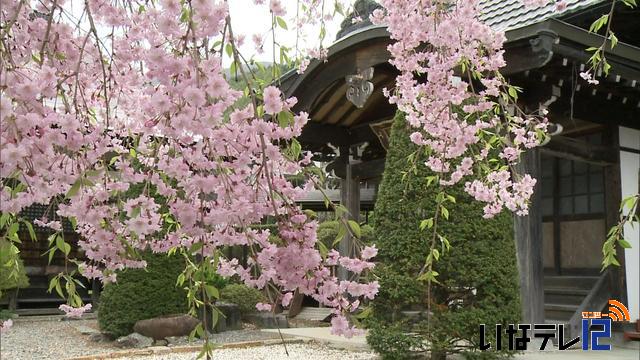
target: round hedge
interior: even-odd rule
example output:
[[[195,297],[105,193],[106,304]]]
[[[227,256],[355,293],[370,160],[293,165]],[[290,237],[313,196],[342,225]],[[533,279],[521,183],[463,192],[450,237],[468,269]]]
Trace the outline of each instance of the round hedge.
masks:
[[[254,288],[251,288],[243,284],[230,284],[221,290],[220,295],[220,300],[226,302],[236,304],[243,315],[250,314],[257,311],[255,304],[266,301],[265,296],[258,290]]]
[[[482,204],[469,197],[460,186],[449,187],[445,190],[457,198],[456,204],[447,203],[450,219],[439,223],[439,231],[450,241],[451,250],[441,256],[433,267],[439,274],[437,283],[432,283],[431,316],[428,322],[425,310],[428,306],[426,283],[416,280],[428,253],[430,242],[430,231],[420,231],[421,220],[434,216],[436,190],[435,186],[428,187],[426,177],[432,174],[422,164],[416,173],[405,175],[410,169],[407,158],[418,149],[409,139],[411,130],[401,114],[393,122],[385,169],[376,204],[374,226],[378,251],[376,273],[380,278],[380,291],[373,303],[373,318],[369,320],[369,345],[386,359],[400,359],[423,355],[428,351],[434,359],[454,353],[463,353],[466,358],[510,356],[506,353],[489,352],[479,353],[472,348],[458,347],[462,341],[477,346],[479,339],[479,324],[516,323],[520,316],[519,290],[513,233],[512,215],[505,212],[490,220],[483,218]],[[423,311],[419,316],[408,317],[406,310]]]
[[[177,278],[184,268],[184,262],[181,256],[168,256],[164,254],[156,254],[146,253],[142,256],[147,262],[147,269],[127,269],[117,274],[117,283],[107,284],[101,294],[98,315],[99,325],[102,331],[114,337],[124,336],[133,332],[133,325],[139,320],[147,319],[165,315],[186,313],[188,309],[186,294],[183,289],[176,287]]]

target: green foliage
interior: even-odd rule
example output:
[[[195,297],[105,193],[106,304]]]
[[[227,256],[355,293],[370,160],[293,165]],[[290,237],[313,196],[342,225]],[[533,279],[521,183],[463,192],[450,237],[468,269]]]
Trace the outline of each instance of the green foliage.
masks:
[[[133,331],[133,326],[138,320],[147,319],[164,315],[186,313],[188,309],[186,295],[183,289],[176,287],[177,278],[184,266],[183,258],[179,256],[168,256],[164,254],[153,254],[147,252],[142,255],[147,262],[147,269],[127,269],[118,273],[117,282],[105,286],[101,296],[98,314],[98,321],[102,331],[115,337],[127,335]]]
[[[16,318],[17,316],[12,312],[6,309],[0,309],[0,322],[7,320]]]
[[[331,221],[326,221],[319,223],[317,231],[318,241],[323,242],[328,249],[334,248],[333,244],[337,237],[339,231],[340,225],[339,221],[333,220]],[[374,230],[372,226],[366,224],[360,226],[361,234],[360,240],[366,244],[372,244],[374,237]]]
[[[408,326],[406,322],[387,323],[381,322],[376,322],[370,328],[367,337],[368,342],[374,350],[380,354],[384,360],[403,360],[417,357],[415,353],[425,351],[425,346],[422,338],[419,336],[407,334],[404,328]]]
[[[402,116],[397,116],[392,128],[385,170],[375,209],[376,246],[380,249],[376,259],[382,264],[375,270],[380,279],[380,291],[373,303],[373,318],[368,321],[371,330],[368,340],[371,346],[385,358],[400,359],[411,355],[402,352],[420,352],[427,343],[432,344],[429,350],[435,355],[447,353],[464,353],[465,357],[496,357],[510,354],[493,352],[479,353],[458,346],[461,341],[476,347],[479,341],[478,324],[483,323],[492,324],[517,322],[520,315],[519,293],[511,214],[504,213],[491,220],[483,219],[482,205],[466,195],[460,186],[444,189],[457,200],[447,202],[449,220],[441,218],[436,225],[439,233],[449,240],[451,247],[449,251],[438,240],[436,248],[442,256],[434,264],[434,270],[438,272],[437,282],[432,282],[431,308],[433,315],[428,319],[425,314],[428,307],[427,283],[416,280],[428,255],[433,233],[423,221],[435,216],[437,185],[428,186],[427,178],[433,175],[423,165],[425,158],[418,152],[413,156],[418,167],[413,167],[409,160],[418,148],[408,139],[411,132]],[[418,311],[419,316],[407,317],[408,310]],[[422,340],[416,343],[416,336]]]
[[[20,259],[19,254],[14,253],[10,242],[0,238],[0,294],[7,290],[18,288],[25,288],[29,286],[29,281],[25,271],[22,259]]]
[[[256,303],[263,302],[266,300],[263,294],[258,290],[254,288],[251,288],[243,284],[228,284],[221,292],[221,300],[225,302],[237,304],[242,314],[250,314],[256,311]]]

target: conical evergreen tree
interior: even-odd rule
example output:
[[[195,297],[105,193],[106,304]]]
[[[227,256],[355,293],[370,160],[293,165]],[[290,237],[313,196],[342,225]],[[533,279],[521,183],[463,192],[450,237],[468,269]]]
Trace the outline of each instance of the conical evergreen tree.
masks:
[[[435,185],[427,186],[426,178],[433,174],[419,161],[417,171],[413,171],[407,158],[418,149],[409,139],[411,131],[403,115],[399,113],[393,123],[385,169],[375,209],[376,244],[379,249],[376,272],[380,277],[381,290],[373,303],[374,310],[368,341],[373,348],[388,359],[410,358],[420,351],[441,357],[449,353],[464,353],[466,357],[490,358],[509,354],[505,353],[472,351],[479,343],[479,323],[489,324],[487,335],[490,342],[494,332],[493,323],[516,323],[520,316],[520,307],[512,214],[504,213],[491,220],[483,219],[482,205],[464,193],[461,186],[446,188],[446,192],[457,199],[456,203],[446,203],[450,214],[449,220],[440,219],[438,231],[450,241],[451,250],[441,256],[434,269],[439,273],[438,283],[432,283],[431,309],[433,316],[427,317],[427,285],[416,279],[425,262],[430,247],[431,231],[420,231],[421,220],[433,217],[437,189]]]

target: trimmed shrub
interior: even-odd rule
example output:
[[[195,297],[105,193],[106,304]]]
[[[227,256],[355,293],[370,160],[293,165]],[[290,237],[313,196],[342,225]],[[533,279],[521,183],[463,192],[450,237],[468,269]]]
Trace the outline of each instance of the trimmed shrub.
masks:
[[[373,303],[373,316],[369,321],[370,331],[367,342],[386,359],[405,359],[430,351],[433,359],[442,358],[447,354],[461,353],[468,358],[478,357],[487,358],[511,355],[507,352],[475,352],[479,343],[479,324],[515,323],[520,317],[519,290],[511,214],[504,213],[490,220],[483,219],[482,204],[472,199],[458,186],[446,188],[447,193],[456,197],[456,204],[446,203],[450,214],[449,220],[439,221],[438,229],[450,242],[452,250],[443,254],[433,267],[439,274],[437,283],[432,283],[431,296],[432,317],[427,316],[427,286],[416,279],[425,261],[430,245],[430,231],[420,231],[421,220],[434,216],[436,190],[435,186],[428,187],[426,177],[432,175],[424,165],[419,165],[416,172],[411,171],[408,157],[418,149],[409,139],[411,131],[402,115],[398,115],[393,123],[385,169],[375,209],[376,246],[380,249],[376,259],[380,264],[375,270],[380,279],[380,291]],[[486,340],[491,341],[491,335],[488,331]],[[472,348],[460,347],[464,342]]]
[[[107,284],[101,295],[98,314],[98,322],[102,331],[114,337],[123,336],[133,332],[133,325],[139,320],[147,319],[165,315],[179,314],[186,313],[188,309],[186,294],[183,289],[176,287],[177,278],[184,268],[183,258],[179,256],[168,256],[164,254],[154,254],[147,252],[142,256],[147,262],[147,269],[126,269],[118,274],[117,283]]]
[[[335,220],[321,222],[318,226],[317,231],[318,241],[323,242],[328,249],[334,248],[333,244],[338,234],[340,225],[339,221]],[[361,232],[361,236],[360,240],[366,244],[372,244],[374,237],[374,231],[373,227],[367,224],[365,224],[360,226]]]
[[[3,295],[6,290],[10,290],[18,288],[25,288],[29,286],[29,280],[25,271],[23,262],[19,255],[12,252],[10,243],[6,240],[0,240],[0,296]],[[14,261],[17,261],[17,275],[13,273]]]
[[[243,284],[228,284],[220,293],[220,301],[231,303],[238,305],[239,309],[243,315],[256,312],[256,303],[263,302],[266,300],[263,294],[258,290],[254,288],[251,288]]]

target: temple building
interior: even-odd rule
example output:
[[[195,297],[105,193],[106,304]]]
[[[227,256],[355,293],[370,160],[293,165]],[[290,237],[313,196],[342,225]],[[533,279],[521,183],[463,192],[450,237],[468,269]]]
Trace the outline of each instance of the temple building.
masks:
[[[539,179],[529,216],[515,218],[515,231],[524,319],[526,323],[559,322],[569,323],[573,331],[579,331],[582,311],[604,311],[609,299],[617,299],[627,306],[634,323],[640,318],[640,228],[625,228],[625,235],[633,248],[619,250],[620,265],[601,272],[602,248],[608,230],[618,222],[621,198],[638,193],[640,163],[640,10],[617,6],[612,26],[620,42],[612,50],[607,46],[606,57],[612,67],[608,77],[598,73],[599,85],[591,85],[578,75],[586,69],[590,53],[585,49],[602,45],[605,38],[588,31],[590,24],[611,8],[611,1],[571,0],[565,10],[558,12],[552,4],[541,8],[525,8],[520,0],[482,0],[482,20],[493,27],[506,31],[505,57],[507,65],[501,70],[511,83],[525,89],[519,100],[528,113],[544,107],[549,110],[549,120],[557,126],[550,142],[525,154],[519,167]],[[281,79],[284,93],[299,99],[294,111],[307,111],[312,121],[304,127],[300,140],[304,148],[317,154],[317,158],[330,163],[326,168],[341,179],[340,190],[333,196],[350,210],[351,218],[359,221],[360,211],[370,209],[375,200],[376,185],[382,174],[390,125],[396,110],[383,95],[383,88],[392,89],[398,72],[389,62],[387,47],[392,41],[385,27],[362,23],[351,26],[348,22],[338,40],[330,47],[326,61],[313,61],[302,75],[292,70]],[[317,195],[312,194],[303,205],[317,208],[321,203]],[[344,240],[340,246],[344,252],[351,247]]]

